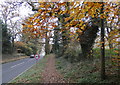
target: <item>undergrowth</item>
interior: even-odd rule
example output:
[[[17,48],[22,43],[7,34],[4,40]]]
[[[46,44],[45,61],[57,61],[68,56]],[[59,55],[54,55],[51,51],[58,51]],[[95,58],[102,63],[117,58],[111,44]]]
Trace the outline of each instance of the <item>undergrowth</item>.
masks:
[[[93,61],[89,61],[89,60],[77,62],[71,63],[66,60],[62,57],[58,58],[56,60],[56,69],[63,75],[65,79],[69,81],[71,83],[120,83],[120,81],[117,76],[114,75],[116,71],[115,70],[115,69],[109,66],[108,65],[109,61],[106,62],[106,70],[107,76],[105,80],[101,80],[100,73],[100,60],[98,59],[94,59]],[[109,71],[109,69],[112,69],[112,71]]]

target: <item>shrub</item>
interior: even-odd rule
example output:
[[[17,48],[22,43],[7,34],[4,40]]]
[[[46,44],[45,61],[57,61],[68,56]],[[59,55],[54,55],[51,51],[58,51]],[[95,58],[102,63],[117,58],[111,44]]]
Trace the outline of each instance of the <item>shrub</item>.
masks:
[[[25,48],[23,49],[25,49],[24,53],[28,56],[31,56],[29,55],[33,54],[33,52],[32,48],[25,46]]]
[[[80,46],[73,43],[72,45],[72,43],[68,45],[68,47],[64,53],[63,57],[64,55],[64,58],[69,59],[67,60],[71,62],[71,63],[75,61],[78,61],[80,57],[79,56],[80,52],[81,54],[81,47]]]
[[[31,43],[26,46],[30,47],[32,49],[32,53],[35,54],[37,53],[37,46],[35,44]]]
[[[21,53],[23,53],[27,55],[28,56],[32,54],[33,54],[33,49],[27,45],[27,44],[23,42],[17,41],[15,44],[16,48],[21,50]]]

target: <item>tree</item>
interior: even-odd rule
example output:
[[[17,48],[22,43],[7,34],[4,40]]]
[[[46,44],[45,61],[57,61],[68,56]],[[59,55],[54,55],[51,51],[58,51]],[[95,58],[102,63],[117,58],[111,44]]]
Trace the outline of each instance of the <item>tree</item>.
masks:
[[[101,79],[105,79],[105,49],[104,42],[105,44],[104,37],[105,32],[104,29],[105,31],[104,23],[104,19],[102,17],[101,22],[101,43],[102,41],[101,50]],[[104,4],[103,6],[102,4],[101,10],[101,14],[105,13],[103,12],[104,8]],[[103,4],[103,2],[101,3]]]
[[[82,48],[82,54],[85,59],[90,58],[91,52],[91,50],[93,46],[95,39],[97,35],[98,28],[101,27],[100,23],[99,23],[104,17],[104,19],[103,23],[108,20],[109,21],[116,18],[118,19],[117,15],[117,11],[113,12],[113,10],[112,13],[114,16],[112,16],[114,18],[111,18],[111,11],[109,12],[110,9],[114,10],[118,10],[118,3],[112,3],[114,4],[109,3],[89,2],[81,2],[83,3],[77,2],[69,2],[71,3],[66,2],[60,3],[62,2],[56,2],[52,3],[46,2],[42,2],[38,3],[38,8],[35,9],[36,13],[34,16],[29,18],[30,22],[28,22],[23,26],[30,27],[28,28],[30,29],[25,31],[33,30],[35,30],[30,32],[35,35],[35,36],[40,35],[40,37],[42,36],[46,37],[45,34],[46,30],[48,32],[54,31],[55,27],[59,27],[60,30],[59,31],[61,42],[62,44],[63,42],[63,50],[62,54],[65,50],[66,47],[67,49],[67,46],[70,40],[73,40],[73,39],[68,36],[72,34],[71,29],[71,28],[75,28],[74,32],[75,32],[73,36],[74,36],[78,37],[74,40],[80,41],[79,42]],[[102,14],[101,12],[101,9],[104,3],[105,7],[106,6],[103,10]],[[30,5],[32,4],[32,7],[34,7],[34,5],[32,2]],[[61,24],[56,24],[56,22],[58,22]],[[57,21],[53,22],[55,18],[56,20]],[[48,22],[45,21],[48,20]],[[88,48],[87,50],[85,49]],[[107,7],[108,5],[108,9]],[[38,28],[35,28],[36,27]]]
[[[59,43],[60,39],[59,30],[61,28],[57,27],[55,28],[54,29],[54,33],[53,40],[54,44],[53,45],[52,52],[58,55],[60,47],[58,46],[60,46]]]
[[[99,31],[99,28],[101,28],[101,41],[100,41],[100,46],[101,46],[101,79],[105,79],[105,29],[107,29],[108,35],[108,38],[110,38],[110,39],[108,39],[108,42],[115,43],[113,44],[113,48],[115,49],[116,48],[119,46],[119,41],[116,40],[119,38],[119,24],[118,21],[120,21],[118,19],[119,14],[118,14],[120,12],[118,11],[119,10],[119,3],[105,2],[104,3],[102,2],[70,2],[69,4],[68,2],[53,2],[53,3],[49,3],[49,2],[40,2],[37,9],[34,9],[36,11],[36,14],[33,17],[28,18],[29,20],[27,23],[25,23],[24,27],[28,27],[29,29],[25,29],[23,30],[25,32],[29,31],[29,32],[35,36],[43,37],[46,38],[46,39],[51,36],[46,33],[51,33],[51,29],[54,32],[54,46],[53,46],[55,50],[58,50],[54,46],[61,46],[56,44],[58,44],[58,40],[60,39],[61,40],[60,43],[62,43],[62,45],[63,46],[62,48],[63,50],[62,53],[64,53],[66,51],[66,48],[68,48],[69,46],[70,41],[74,40],[73,41],[79,42],[80,45],[81,45],[82,53],[80,53],[80,57],[82,55],[82,56],[84,59],[90,59],[91,58],[91,54],[92,53],[91,51],[93,47],[94,42],[97,36],[97,33]],[[105,28],[105,24],[106,22],[109,23],[109,21],[112,27],[113,27],[113,29],[109,28],[110,29],[110,31],[108,30],[108,28]],[[113,50],[116,51],[116,53],[119,53],[119,50]],[[74,31],[71,31],[72,28],[76,29]],[[58,28],[60,30],[56,31],[56,28]],[[118,62],[118,58],[120,58],[118,56],[116,57]],[[60,35],[60,38],[58,39],[58,37],[56,37]],[[56,24],[58,21],[60,24]],[[32,3],[32,7],[34,7]],[[48,41],[46,40],[48,45]],[[54,22],[55,19],[57,20]],[[72,36],[71,38],[70,36]]]
[[[11,36],[8,32],[8,30],[7,25],[2,22],[2,20],[0,20],[0,27],[2,30],[2,52],[3,54],[7,54],[11,53],[11,45],[10,38]]]
[[[10,41],[12,42],[11,45],[11,53],[15,52],[14,51],[14,42],[17,36],[19,35],[20,36],[21,29],[20,26],[20,20],[22,19],[16,20],[14,19],[18,19],[19,15],[19,10],[18,12],[20,5],[23,3],[19,2],[12,2],[14,3],[10,2],[5,2],[4,4],[0,4],[1,10],[1,17],[0,17],[7,26],[7,31],[8,29],[9,34],[11,34]]]
[[[75,27],[78,24],[83,24],[81,23],[79,23],[78,20],[81,20],[84,16],[80,18],[77,19],[75,16],[75,19],[73,15],[75,14],[71,14],[69,13],[74,13],[74,11],[76,11],[77,8],[77,13],[79,13],[79,10],[78,11],[79,6],[75,8],[75,10],[73,10],[74,6],[74,3],[64,2],[65,3],[40,3],[40,5],[37,11],[39,12],[35,14],[33,18],[32,16],[31,19],[30,19],[32,23],[32,24],[34,23],[39,24],[36,26],[40,25],[38,26],[44,25],[44,26],[42,27],[48,28],[49,25],[51,25],[52,26],[52,30],[53,30],[55,26],[56,25],[51,22],[47,23],[47,21],[46,24],[49,24],[47,25],[45,25],[44,24],[46,20],[46,19],[51,19],[52,17],[52,20],[56,18],[58,19],[58,22],[60,22],[60,28],[62,40],[63,46],[63,53],[62,51],[63,55],[65,50],[66,49],[70,39],[69,38],[70,31],[71,27]],[[88,30],[83,27],[85,27],[84,24],[85,25],[83,21],[82,21],[83,23],[84,25],[78,27],[78,30],[77,31],[81,30],[84,33],[85,30]],[[27,27],[29,27],[33,29],[35,29],[34,27],[35,25],[27,25]],[[84,52],[83,50],[83,56],[85,57],[87,55],[84,55],[85,53],[87,54],[92,49],[88,49],[90,50],[88,52]],[[79,32],[75,32],[78,33],[79,36],[82,36]],[[92,44],[87,47],[90,47],[91,48],[93,43],[92,41]],[[47,15],[50,15],[49,18],[47,18]],[[76,3],[78,4],[75,3],[76,5],[77,5],[81,3]],[[37,19],[35,18],[39,17],[39,19]],[[71,6],[71,10],[70,8],[69,6]],[[51,11],[54,13],[49,12]],[[84,13],[83,11],[82,15]],[[81,16],[79,14],[77,15]],[[26,23],[29,24],[29,23],[30,22]],[[49,30],[50,29],[46,30],[49,31]],[[41,16],[40,14],[41,12]],[[77,37],[79,38],[81,37]],[[84,8],[84,5],[83,6]],[[72,23],[74,24],[71,24]],[[47,37],[46,38],[47,40]],[[94,42],[94,39],[93,40]]]

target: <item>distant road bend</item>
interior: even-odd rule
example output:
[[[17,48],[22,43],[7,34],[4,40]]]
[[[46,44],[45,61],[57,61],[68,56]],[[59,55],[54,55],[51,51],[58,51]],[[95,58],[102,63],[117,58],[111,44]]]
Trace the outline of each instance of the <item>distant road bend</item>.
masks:
[[[3,64],[2,65],[2,83],[8,83],[9,82],[16,77],[31,67],[36,63],[36,59],[34,58],[26,58],[24,59],[18,60],[16,61]],[[40,54],[41,58],[39,60],[44,56],[44,54]]]

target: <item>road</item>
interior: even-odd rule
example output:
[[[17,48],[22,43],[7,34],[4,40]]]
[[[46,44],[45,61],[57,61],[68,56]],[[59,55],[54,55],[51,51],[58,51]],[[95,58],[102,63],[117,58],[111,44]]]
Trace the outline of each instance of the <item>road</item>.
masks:
[[[2,65],[2,83],[6,83],[10,82],[10,81],[24,72],[31,67],[36,63],[36,59],[34,58],[27,58],[19,60],[16,61],[3,64]],[[43,55],[40,56],[43,57]],[[41,58],[38,60],[39,61]]]

